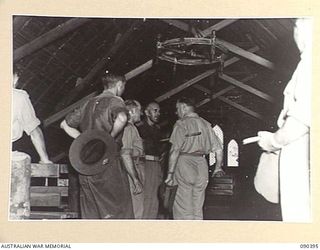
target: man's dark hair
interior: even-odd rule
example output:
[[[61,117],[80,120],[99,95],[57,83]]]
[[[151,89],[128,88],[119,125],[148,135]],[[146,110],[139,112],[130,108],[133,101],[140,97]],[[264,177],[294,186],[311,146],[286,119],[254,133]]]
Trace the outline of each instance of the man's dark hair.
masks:
[[[151,104],[157,104],[160,108],[160,104],[156,101],[152,101],[150,102],[145,106],[144,110],[147,110]]]
[[[116,75],[109,73],[102,76],[101,80],[104,88],[106,89],[113,88],[116,84],[116,83],[120,81],[124,83],[126,82],[126,80],[124,76]]]
[[[182,97],[178,99],[177,102],[178,103],[183,103],[187,105],[188,106],[195,108],[195,100],[192,98],[184,97]]]

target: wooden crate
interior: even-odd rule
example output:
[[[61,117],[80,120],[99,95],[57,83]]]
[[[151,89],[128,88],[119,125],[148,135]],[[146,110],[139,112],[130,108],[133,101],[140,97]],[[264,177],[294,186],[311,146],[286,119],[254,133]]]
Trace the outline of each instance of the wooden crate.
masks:
[[[64,164],[31,164],[31,175],[30,198],[31,211],[30,215],[30,219],[63,219],[78,218],[78,214],[76,212],[70,211],[68,201],[69,184],[68,175],[68,166]]]
[[[226,175],[222,177],[215,177],[211,178],[206,191],[207,191],[207,194],[212,195],[223,195],[232,196],[234,193],[235,182],[233,177],[229,175]]]

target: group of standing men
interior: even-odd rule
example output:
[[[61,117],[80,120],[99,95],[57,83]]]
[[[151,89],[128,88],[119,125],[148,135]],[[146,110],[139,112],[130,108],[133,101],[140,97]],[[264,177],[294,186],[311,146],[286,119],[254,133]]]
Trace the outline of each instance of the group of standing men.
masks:
[[[161,134],[159,124],[160,108],[158,103],[152,102],[147,105],[144,112],[146,117],[141,126],[135,126],[141,122],[142,107],[137,100],[123,100],[120,96],[124,93],[126,81],[124,77],[108,74],[102,77],[104,91],[99,95],[91,99],[79,108],[68,114],[61,124],[61,128],[71,137],[76,138],[82,133],[90,129],[102,130],[110,135],[116,143],[118,155],[113,159],[112,166],[107,168],[101,173],[93,175],[87,175],[79,174],[80,186],[80,198],[81,218],[86,219],[157,219],[159,205],[158,190],[164,176],[162,164],[164,153],[161,149]],[[217,168],[221,170],[222,158],[222,148],[209,123],[197,115],[194,111],[194,104],[188,99],[180,99],[177,103],[177,113],[180,119],[175,125],[170,140],[172,146],[170,151],[167,178],[165,182],[169,185],[178,184],[176,196],[173,207],[173,219],[203,219],[202,210],[205,189],[208,182],[208,166],[204,156],[211,151],[217,153]]]

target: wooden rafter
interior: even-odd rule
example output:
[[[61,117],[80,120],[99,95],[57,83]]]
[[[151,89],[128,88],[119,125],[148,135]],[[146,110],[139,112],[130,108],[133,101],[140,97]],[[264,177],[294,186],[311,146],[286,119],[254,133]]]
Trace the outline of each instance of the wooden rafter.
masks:
[[[228,87],[216,93],[211,96],[209,97],[211,98],[206,98],[200,102],[196,104],[196,107],[200,107],[208,103],[214,99],[215,99],[220,96],[226,93],[235,88],[234,86],[228,86]],[[211,92],[210,90],[206,88],[201,86],[202,85],[195,85],[194,88],[195,88],[202,91],[207,93],[210,94]]]
[[[160,96],[155,99],[157,102],[161,102],[180,92],[186,88],[190,87],[191,86],[201,80],[215,73],[216,71],[216,69],[212,69],[214,70],[209,70],[203,73],[184,83]],[[240,59],[237,57],[232,57],[232,58],[228,60],[224,63],[224,67],[227,67],[239,61]],[[252,51],[257,51],[259,47],[255,47],[250,49]]]
[[[209,89],[198,84],[197,84],[193,86],[193,87],[201,91],[211,95],[210,98],[207,98],[203,100],[197,104],[195,105],[198,107],[199,107],[219,97],[232,90],[236,88],[235,86],[229,86],[225,88],[220,91],[216,92],[218,93],[211,94],[211,92]],[[242,82],[246,82],[256,77],[256,74],[253,74],[241,80]]]
[[[260,65],[270,69],[274,69],[274,64],[268,60],[249,51],[247,51],[229,42],[217,38],[216,40],[217,42],[225,47],[231,52],[241,57],[256,63]],[[188,25],[181,21],[177,20],[162,20],[167,23],[187,32],[189,31],[188,29]]]
[[[212,31],[218,31],[231,24],[238,20],[239,19],[226,19],[224,20],[223,20],[212,26],[202,31],[200,31],[201,36],[206,37],[210,35],[211,33],[212,35]]]
[[[100,73],[103,68],[107,66],[112,57],[118,52],[120,48],[122,48],[124,44],[128,42],[132,35],[139,25],[141,25],[141,21],[135,21],[131,26],[120,38],[118,37],[115,41],[113,45],[110,49],[97,63],[90,71],[80,82],[70,93],[70,94],[65,97],[61,102],[57,104],[57,109],[61,108],[59,107],[64,107],[70,104],[84,88],[90,84],[92,84],[92,80]]]
[[[160,96],[155,99],[155,101],[160,102],[161,102],[169,98],[177,93],[182,91],[182,90],[191,86],[201,80],[215,73],[216,71],[216,69],[211,69],[213,70],[208,70],[201,74],[182,84],[175,88]]]
[[[29,16],[15,16],[13,20],[13,27],[12,25],[13,31],[13,35],[15,35],[18,31],[19,33],[20,29],[24,27],[26,23],[27,23],[33,18]]]
[[[218,38],[216,38],[217,43],[222,45],[228,49],[231,52],[241,57],[258,64],[272,70],[274,70],[275,67],[273,63],[266,59],[262,57],[243,49],[231,43]]]
[[[48,126],[64,117],[70,112],[77,108],[82,104],[89,100],[91,98],[97,95],[97,92],[94,92],[86,96],[85,97],[62,110],[52,115],[43,121],[43,125],[44,127],[48,127]]]
[[[82,18],[74,18],[56,27],[37,38],[30,42],[14,50],[13,55],[13,62],[15,62],[21,59],[26,56],[31,54],[47,45],[60,38],[64,36],[70,32],[78,28],[86,23],[90,21],[90,19]]]
[[[67,114],[75,109],[80,106],[94,96],[98,94],[97,92],[93,92],[75,103],[52,115],[46,119],[43,123],[44,127],[47,127],[53,123],[61,119],[67,115]],[[127,81],[133,78],[152,67],[153,61],[154,60],[150,60],[145,63],[132,70],[125,74],[125,77]]]
[[[272,103],[274,102],[274,98],[271,96],[246,84],[242,83],[242,82],[235,79],[225,74],[221,74],[220,73],[219,78],[240,88],[255,95],[268,101]]]
[[[218,99],[226,103],[243,112],[261,120],[264,120],[264,117],[262,115],[243,106],[230,100],[229,99],[222,96],[219,96]]]
[[[206,104],[214,99],[218,98],[220,100],[243,112],[261,120],[264,120],[264,117],[260,114],[254,111],[230,100],[229,99],[222,96],[223,95],[231,90],[237,88],[234,86],[228,86],[228,87],[214,94],[209,98],[207,98],[196,104],[196,107],[199,107],[204,105],[205,104]],[[211,92],[210,90],[200,85],[195,85],[194,88],[196,88],[206,93],[210,94]],[[253,76],[249,76],[243,79],[242,82],[245,82],[255,77],[257,75],[251,75]]]

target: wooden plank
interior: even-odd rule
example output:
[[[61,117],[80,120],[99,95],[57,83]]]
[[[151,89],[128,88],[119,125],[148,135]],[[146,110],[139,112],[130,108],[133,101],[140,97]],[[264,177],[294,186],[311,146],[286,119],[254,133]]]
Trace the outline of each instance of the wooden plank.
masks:
[[[218,38],[216,38],[217,43],[221,44],[225,47],[231,52],[241,57],[256,63],[272,70],[275,68],[273,63],[266,59],[251,52],[245,50],[231,43]],[[167,23],[187,32],[189,31],[187,27],[188,27],[188,25],[181,21],[176,20],[172,20],[168,21],[162,20]]]
[[[44,127],[46,127],[59,120],[63,118],[69,113],[80,106],[91,98],[97,95],[98,94],[97,92],[93,92],[75,103],[56,113],[47,118],[43,123]],[[127,80],[129,80],[144,72],[152,67],[153,61],[154,60],[150,60],[145,63],[132,70],[125,74],[126,81]],[[62,152],[63,156],[59,154],[59,156],[63,158],[66,152]]]
[[[220,96],[219,98],[218,96],[218,99],[226,103],[243,112],[249,115],[259,119],[262,120],[264,120],[264,117],[260,114],[245,107],[228,99],[224,97]]]
[[[59,177],[59,164],[37,164],[33,163],[32,165],[31,163],[31,177]]]
[[[60,193],[30,193],[30,205],[36,207],[59,207],[61,204],[61,197]]]
[[[234,86],[230,86],[212,95],[211,98],[206,98],[200,102],[196,104],[196,107],[199,107],[204,105],[209,102],[226,93],[235,88]],[[199,88],[199,85],[195,86],[194,87],[201,90],[203,89],[203,87]],[[211,90],[206,89],[209,91]]]
[[[84,88],[90,84],[93,84],[92,80],[96,77],[97,74],[101,72],[101,70],[107,66],[112,57],[116,56],[115,55],[120,49],[122,47],[128,42],[131,36],[137,29],[142,23],[140,20],[139,21],[135,21],[130,27],[120,38],[121,39],[116,39],[116,40],[113,45],[109,50],[90,71],[80,82],[70,93],[69,95],[64,98],[63,99],[60,103],[58,103],[57,107],[69,105],[75,98]]]
[[[196,107],[199,107],[215,99],[220,96],[221,96],[235,88],[234,86],[230,86],[218,92],[213,94],[210,98],[207,98],[196,104]],[[206,93],[211,94],[211,91],[208,89],[198,84],[197,84],[193,86],[193,87]],[[244,82],[248,81],[253,78],[256,77],[256,74],[253,74],[243,79],[242,82]]]
[[[216,190],[233,190],[234,186],[233,184],[225,184],[215,183],[217,184],[213,184],[213,185],[208,187],[208,188]]]
[[[153,64],[153,60],[150,60],[145,63],[141,65],[136,68],[125,74],[125,77],[127,81],[142,73],[151,68]]]
[[[216,71],[216,69],[212,69],[214,70],[210,70],[206,71],[203,73],[182,84],[175,88],[160,96],[155,99],[157,102],[161,102],[169,98],[175,94],[183,90],[184,89],[189,87],[201,80],[215,73]]]
[[[216,73],[216,69],[212,69],[214,70],[209,70],[194,78],[178,86],[177,88],[170,90],[164,94],[160,96],[155,99],[158,102],[160,102],[183,90],[186,88],[191,86],[201,80],[215,73]],[[232,57],[224,63],[224,67],[227,67],[239,61],[240,59],[237,57]],[[258,47],[254,47],[249,50],[254,51],[258,50]]]
[[[254,22],[259,26],[267,33],[275,40],[277,41],[279,40],[275,34],[268,28],[259,20],[253,19],[253,23]]]
[[[222,45],[225,47],[231,52],[241,57],[251,61],[269,69],[274,70],[275,68],[274,64],[270,61],[262,57],[243,49],[231,43],[218,38],[216,38],[217,43]]]
[[[233,178],[229,176],[224,176],[220,177],[214,177],[213,180],[213,182],[211,183],[216,184],[232,184],[233,182]]]
[[[70,32],[76,29],[90,21],[90,19],[82,18],[72,18],[72,19],[56,27],[37,38],[30,42],[14,50],[13,55],[13,62],[15,62],[19,60],[28,55],[29,55],[38,50],[58,39],[66,35]]]
[[[16,33],[20,32],[20,28],[21,29],[27,24],[31,21],[32,17],[28,16],[14,16],[13,21],[13,26],[12,24],[13,32],[13,37]]]
[[[189,25],[183,22],[178,20],[166,19],[162,19],[162,21],[170,25],[172,25],[182,30],[187,32],[191,32],[190,28],[189,30]]]
[[[239,19],[227,19],[223,20],[216,24],[200,32],[200,33],[203,37],[207,37],[207,36],[211,35],[213,30],[218,31],[231,24],[238,20]]]
[[[79,214],[76,212],[56,212],[38,211],[31,211],[30,215],[30,219],[75,219],[79,218]]]
[[[62,178],[58,178],[57,181],[57,186],[60,187],[68,187],[69,185],[69,179],[65,178],[64,179]]]
[[[95,92],[88,95],[75,103],[56,113],[47,118],[43,123],[44,127],[46,127],[59,120],[66,116],[69,113],[81,105],[92,97],[98,94]],[[125,76],[127,80],[131,79],[139,74],[140,74],[149,69],[153,63],[153,60],[150,60],[145,63],[141,65],[127,73],[126,74]],[[241,60],[237,57],[233,57],[224,63],[224,67],[227,67]],[[260,49],[256,46],[254,47],[249,49],[249,51],[254,52],[258,51]],[[140,70],[143,69],[145,70]]]
[[[198,33],[200,33],[202,37],[210,36],[213,30],[218,31],[229,25],[238,20],[239,19],[225,19],[214,25],[202,31],[198,31]],[[177,20],[167,19],[162,20],[162,21],[167,23],[187,32],[190,32],[194,34],[195,35],[193,31],[195,29],[191,30],[189,25],[181,21]]]
[[[233,190],[219,190],[207,189],[207,193],[211,195],[225,195],[232,196],[234,194]]]
[[[221,74],[220,73],[219,78],[240,88],[247,91],[248,92],[253,94],[268,101],[272,103],[276,102],[275,101],[273,97],[263,92],[241,82],[225,74]]]
[[[56,193],[60,194],[61,197],[67,197],[68,195],[68,187],[66,186],[31,186],[30,189],[30,195],[31,193],[36,194],[34,193],[41,194]]]
[[[52,115],[43,121],[43,126],[46,127],[47,127],[53,123],[63,118],[69,113],[90,99],[98,94],[98,92],[94,92],[84,97],[80,100],[74,103],[60,111]]]
[[[69,173],[68,166],[67,164],[60,164],[59,169],[60,174],[65,174]]]

